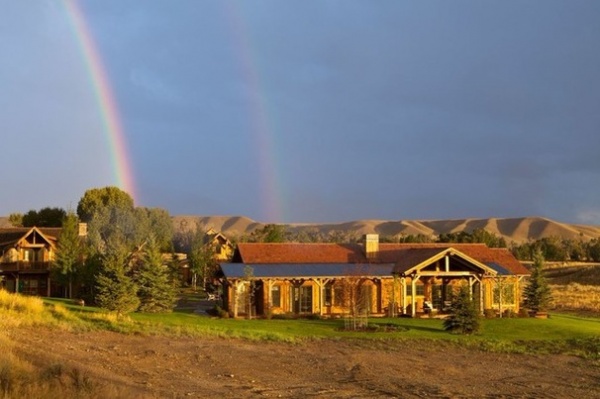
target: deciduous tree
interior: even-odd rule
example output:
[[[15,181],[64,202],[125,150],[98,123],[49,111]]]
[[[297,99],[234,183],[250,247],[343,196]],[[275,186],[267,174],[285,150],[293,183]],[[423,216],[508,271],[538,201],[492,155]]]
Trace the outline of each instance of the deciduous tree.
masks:
[[[198,279],[202,279],[203,288],[205,288],[206,280],[211,274],[212,268],[215,262],[215,251],[205,231],[198,224],[191,241],[190,251],[188,255],[190,264],[190,270],[192,273],[192,285],[195,291],[197,284]]]
[[[97,214],[100,209],[107,208],[118,208],[133,211],[134,205],[133,198],[126,192],[116,187],[109,186],[107,187],[90,189],[86,191],[80,200],[77,207],[77,213],[80,219],[84,222],[90,222],[93,217]]]
[[[11,213],[9,216],[9,220],[10,224],[14,227],[23,227],[23,214],[19,213]]]
[[[79,236],[79,221],[75,213],[69,212],[62,223],[63,227],[57,245],[57,253],[52,272],[55,277],[69,288],[67,294],[69,298],[73,298],[73,282],[77,275],[79,267],[81,263],[82,255],[83,250],[81,240]]]
[[[22,218],[22,225],[25,227],[31,227],[35,226],[40,227],[61,227],[63,220],[66,215],[66,211],[61,208],[54,208],[46,207],[39,210],[40,211],[31,210],[24,214]]]

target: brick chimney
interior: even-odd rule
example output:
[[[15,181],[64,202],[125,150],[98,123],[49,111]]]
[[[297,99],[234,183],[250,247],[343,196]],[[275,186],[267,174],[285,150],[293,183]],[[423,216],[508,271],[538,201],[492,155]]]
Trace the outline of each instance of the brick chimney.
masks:
[[[368,260],[372,260],[377,259],[379,250],[379,234],[365,234],[365,254]]]

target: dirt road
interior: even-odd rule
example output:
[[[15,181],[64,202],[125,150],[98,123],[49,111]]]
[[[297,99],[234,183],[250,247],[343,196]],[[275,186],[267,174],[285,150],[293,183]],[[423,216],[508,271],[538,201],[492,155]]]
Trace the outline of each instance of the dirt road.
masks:
[[[13,335],[18,353],[35,364],[44,367],[54,364],[77,368],[96,382],[119,387],[133,397],[146,398],[234,398],[273,397],[292,398],[315,397],[340,398],[455,398],[459,397],[518,398],[597,398],[600,394],[600,364],[569,356],[541,356],[493,354],[455,348],[436,349],[425,343],[392,343],[357,341],[350,342],[329,340],[295,344],[264,342],[258,343],[234,339],[171,338],[159,336],[124,335],[108,332],[75,333],[46,329],[26,329]]]

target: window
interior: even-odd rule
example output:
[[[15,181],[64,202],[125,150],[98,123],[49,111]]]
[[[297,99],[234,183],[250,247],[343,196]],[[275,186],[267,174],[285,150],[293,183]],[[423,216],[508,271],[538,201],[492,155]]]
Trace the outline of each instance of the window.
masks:
[[[515,305],[514,285],[503,282],[503,283],[495,285],[493,289],[493,304],[498,305],[501,299],[503,305]],[[500,292],[502,292],[502,298],[500,298]]]
[[[326,306],[330,306],[332,305],[333,295],[333,285],[331,284],[329,284],[325,286],[325,292],[324,305]]]
[[[281,307],[281,287],[278,285],[274,285],[271,289],[271,306],[274,307]]]
[[[416,287],[416,291],[415,295],[418,296],[424,296],[424,285],[422,284],[417,284]],[[407,287],[406,285],[407,290],[406,295],[408,296],[412,296],[412,284],[407,284]]]
[[[334,285],[333,288],[333,305],[336,306],[343,306],[344,302],[344,290],[342,286],[340,285]]]

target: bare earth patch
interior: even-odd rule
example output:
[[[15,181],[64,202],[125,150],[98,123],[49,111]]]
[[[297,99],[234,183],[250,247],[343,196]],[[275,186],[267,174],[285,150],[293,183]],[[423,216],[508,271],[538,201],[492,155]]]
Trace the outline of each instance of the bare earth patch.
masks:
[[[539,356],[484,353],[460,348],[444,348],[437,350],[429,344],[415,343],[322,340],[300,344],[261,342],[228,339],[126,335],[108,332],[75,333],[42,328],[17,330],[12,334],[17,354],[38,366],[45,367],[55,364],[77,368],[98,383],[115,386],[137,398],[239,398],[252,397],[405,398],[429,397],[438,398],[541,398],[597,398],[600,392],[600,367],[598,363],[570,356],[554,355]]]

